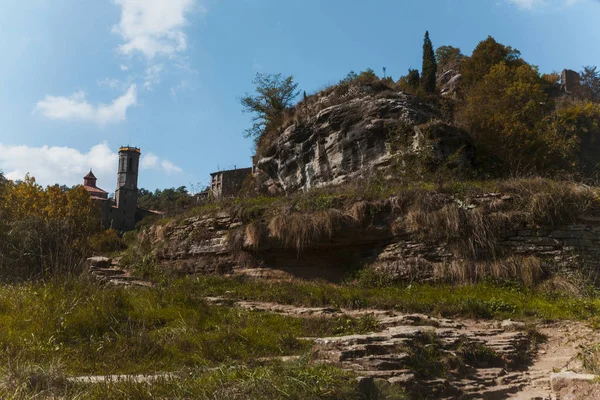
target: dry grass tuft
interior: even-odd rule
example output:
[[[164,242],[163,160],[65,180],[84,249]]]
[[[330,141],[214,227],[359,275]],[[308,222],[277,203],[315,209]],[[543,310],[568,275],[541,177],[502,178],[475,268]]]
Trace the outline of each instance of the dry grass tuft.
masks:
[[[489,278],[506,281],[518,281],[529,287],[532,287],[540,283],[546,275],[546,270],[538,258],[530,256],[531,257],[510,257],[505,259],[485,262],[470,262],[465,260],[457,261],[446,264],[436,264],[434,268],[434,276],[436,280],[457,283],[476,283]]]
[[[420,195],[409,209],[404,220],[400,220],[400,224],[396,226],[396,230],[404,229],[408,232],[419,235],[423,240],[446,242],[454,246],[457,251],[465,257],[476,258],[482,253],[495,257],[497,250],[497,234],[508,220],[508,216],[500,213],[493,214],[484,208],[464,208],[459,204],[452,201],[449,197],[436,193]]]
[[[561,274],[557,274],[544,281],[544,282],[537,286],[538,290],[544,293],[561,293],[573,297],[582,297],[587,294],[587,291],[584,283],[570,277]]]
[[[67,387],[68,382],[61,365],[56,362],[52,362],[47,368],[37,365],[33,365],[16,360],[6,364],[4,367],[0,368],[0,373],[2,377],[0,380],[0,397],[5,398],[23,399],[36,397],[41,398],[54,398],[54,395]]]
[[[268,226],[268,231],[270,236],[277,239],[287,247],[295,247],[299,252],[306,246],[315,243],[325,238],[331,238],[334,232],[344,223],[351,222],[351,218],[338,210],[330,209],[324,211],[320,211],[313,213],[302,213],[280,214],[273,217]]]
[[[261,245],[267,238],[268,232],[265,226],[262,221],[253,221],[246,226],[245,233],[245,246],[252,247],[255,251],[259,249]]]
[[[349,211],[349,215],[355,220],[362,223],[366,220],[371,204],[366,201],[361,201],[353,204]]]
[[[515,197],[514,206],[528,214],[532,221],[540,223],[557,224],[575,221],[580,215],[597,207],[598,203],[598,196],[597,191],[590,187],[570,182],[554,181],[538,178],[530,179],[514,179],[503,181],[498,184],[499,190],[505,193],[509,193]]]

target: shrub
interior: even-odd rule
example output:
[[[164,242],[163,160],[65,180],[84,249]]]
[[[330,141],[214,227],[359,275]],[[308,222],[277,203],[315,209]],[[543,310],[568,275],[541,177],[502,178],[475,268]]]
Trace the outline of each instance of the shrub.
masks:
[[[100,254],[116,252],[128,248],[123,238],[121,238],[116,230],[112,229],[108,229],[100,233],[95,234],[90,237],[90,246],[92,250],[96,253]]]
[[[98,209],[91,199],[87,191],[81,186],[66,190],[57,186],[49,186],[44,190],[33,178],[28,176],[23,181],[16,183],[6,183],[0,197],[0,214],[4,227],[0,231],[0,274],[3,279],[8,279],[50,276],[77,271],[90,251],[90,237],[102,230]]]

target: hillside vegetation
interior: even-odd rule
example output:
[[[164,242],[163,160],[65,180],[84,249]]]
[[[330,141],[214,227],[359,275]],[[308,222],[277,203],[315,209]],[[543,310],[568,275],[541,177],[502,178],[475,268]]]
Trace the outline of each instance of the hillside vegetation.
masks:
[[[379,148],[384,161],[375,169],[338,157],[358,173],[336,183],[323,180],[305,190],[268,190],[261,175],[247,179],[238,197],[199,202],[183,188],[140,192],[140,205],[167,212],[142,221],[134,232],[122,233],[103,229],[91,198],[82,187],[39,186],[32,176],[16,183],[0,178],[0,398],[79,398],[384,399],[413,398],[441,385],[454,390],[477,390],[451,385],[498,363],[497,374],[506,374],[505,367],[527,371],[544,336],[537,332],[540,322],[583,321],[596,332],[600,307],[596,254],[600,193],[596,185],[600,163],[600,78],[594,67],[585,67],[578,90],[567,94],[557,73],[543,74],[523,59],[519,51],[487,37],[468,57],[452,46],[435,47],[426,33],[422,68],[397,79],[379,77],[371,70],[355,73],[294,103],[300,88],[291,76],[258,74],[257,91],[242,98],[243,107],[255,117],[247,134],[255,139],[257,166],[275,165],[282,170],[261,172],[272,177],[283,171],[292,175],[315,161],[309,157],[279,160],[280,148],[306,149],[314,140],[318,156],[325,158],[319,134],[335,124],[338,137],[362,123],[364,115],[382,122],[363,149]],[[331,343],[345,335],[360,335],[366,341],[391,326],[407,343],[334,349],[347,358],[363,352],[364,369],[349,369],[342,359],[327,364],[318,362],[314,343]],[[477,333],[491,331],[523,340],[495,345],[515,348],[511,359],[465,335],[470,324]],[[339,268],[344,275],[326,282],[319,274],[302,281],[289,274],[265,280],[255,278],[276,270],[300,271],[310,265],[314,272]],[[598,345],[589,345],[580,356],[586,370],[598,373]],[[110,255],[105,267],[85,269],[88,256]],[[94,375],[145,374],[144,379],[129,375],[122,381],[90,380]],[[392,369],[401,376],[358,380],[368,372],[381,377]],[[439,328],[450,336],[442,338],[426,327]],[[344,138],[338,142],[350,146],[361,138]],[[356,336],[343,338],[355,347]],[[496,386],[500,375],[485,383]],[[100,281],[98,270],[109,276]],[[530,242],[518,242],[520,234]]]
[[[251,131],[257,142],[257,156],[269,154],[277,139],[288,126],[300,123],[329,107],[366,96],[385,97],[400,91],[415,94],[423,102],[438,110],[440,119],[464,129],[472,137],[476,152],[476,160],[472,174],[482,177],[506,177],[538,175],[547,176],[571,176],[578,179],[595,180],[598,172],[597,138],[600,133],[600,107],[599,100],[600,76],[595,67],[584,67],[580,86],[576,92],[567,94],[561,88],[560,76],[556,72],[541,74],[536,66],[528,64],[517,50],[488,37],[477,45],[471,56],[463,56],[459,49],[448,46],[441,46],[437,52],[438,88],[432,91],[429,82],[414,69],[396,81],[389,77],[381,79],[370,68],[359,74],[352,72],[337,84],[311,95],[306,95],[292,108],[289,98],[296,86],[291,77],[259,75],[256,81],[258,95],[245,97],[244,107],[263,121]],[[439,95],[443,85],[441,78],[447,75],[452,76],[457,83],[450,92]],[[269,108],[270,99],[286,95],[286,102],[278,102],[279,107]]]

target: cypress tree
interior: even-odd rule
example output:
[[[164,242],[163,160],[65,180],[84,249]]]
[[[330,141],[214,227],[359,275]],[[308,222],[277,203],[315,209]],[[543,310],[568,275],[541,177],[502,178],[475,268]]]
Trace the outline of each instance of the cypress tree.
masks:
[[[433,47],[432,43],[429,37],[429,33],[430,32],[426,31],[424,40],[423,49],[423,57],[421,79],[422,86],[423,90],[427,93],[434,93],[436,88],[436,80],[437,64]]]

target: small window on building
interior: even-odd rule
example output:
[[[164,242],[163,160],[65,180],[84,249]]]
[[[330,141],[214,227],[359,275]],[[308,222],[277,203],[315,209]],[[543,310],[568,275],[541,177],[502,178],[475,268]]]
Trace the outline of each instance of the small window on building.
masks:
[[[128,163],[128,168],[127,172],[132,172],[132,160],[133,162],[132,158],[129,158]]]

